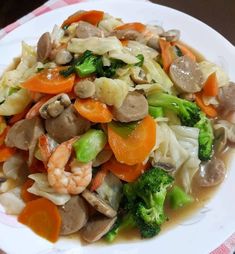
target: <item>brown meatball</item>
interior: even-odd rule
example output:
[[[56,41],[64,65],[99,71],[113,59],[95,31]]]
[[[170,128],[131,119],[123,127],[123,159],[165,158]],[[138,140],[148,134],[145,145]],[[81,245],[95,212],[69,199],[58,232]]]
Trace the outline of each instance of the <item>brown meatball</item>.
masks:
[[[92,97],[95,93],[95,83],[88,79],[83,79],[79,81],[74,85],[74,93],[80,98],[87,98]]]
[[[78,231],[79,230],[84,226],[85,226],[88,220],[88,210],[87,205],[84,200],[80,197],[78,196],[74,196],[63,206],[59,207],[59,211],[61,216],[62,222],[60,235],[68,235]]]
[[[114,107],[113,111],[113,115],[115,119],[121,122],[130,122],[140,120],[147,116],[148,112],[148,103],[146,99],[143,95],[139,93],[134,91],[129,93],[128,94],[123,102],[123,104],[118,108]]]
[[[222,160],[215,158],[213,158],[213,159],[202,166],[200,171],[198,175],[197,176],[196,175],[198,184],[203,187],[209,187],[217,185],[221,183],[224,179],[226,174],[226,170],[224,162]]]
[[[77,26],[76,29],[76,36],[77,38],[81,38],[98,37],[103,37],[103,32],[97,27],[87,22],[81,21],[79,21]]]
[[[200,91],[203,85],[202,73],[197,63],[187,56],[181,56],[183,57],[179,57],[174,60],[170,67],[170,74],[171,78],[178,89],[179,91],[189,93],[194,93]]]
[[[219,96],[218,96],[220,104],[220,107],[226,110],[227,111],[234,111],[235,109],[235,99],[234,101],[235,95],[235,83],[231,82],[230,81],[229,85],[225,86],[220,88],[219,92]]]
[[[51,37],[49,32],[46,32],[40,37],[38,42],[37,45],[37,57],[38,61],[44,62],[50,55],[52,48]]]
[[[117,218],[118,217],[111,218],[107,218],[106,216],[99,214],[101,215],[96,215],[90,219],[86,225],[81,231],[81,235],[84,240],[88,242],[94,242],[99,240],[100,239],[111,229],[115,222]]]
[[[60,143],[70,139],[71,138],[84,133],[90,128],[90,122],[78,114],[72,105],[71,105],[63,111],[59,116],[55,118],[47,119],[45,122],[45,126],[48,133],[53,139]]]

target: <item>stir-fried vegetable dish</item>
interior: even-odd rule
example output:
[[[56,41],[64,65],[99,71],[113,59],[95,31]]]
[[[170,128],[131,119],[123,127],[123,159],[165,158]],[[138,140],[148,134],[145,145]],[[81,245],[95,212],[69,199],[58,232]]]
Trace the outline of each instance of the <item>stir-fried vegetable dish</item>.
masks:
[[[26,225],[39,235],[52,242],[58,241],[60,235],[70,235],[78,232],[84,240],[91,243],[103,239],[112,243],[121,233],[135,228],[139,233],[140,238],[150,238],[157,235],[166,221],[175,219],[169,216],[166,208],[181,212],[199,200],[193,188],[207,189],[222,183],[226,175],[226,168],[221,156],[235,141],[235,85],[220,67],[202,58],[193,50],[180,40],[180,31],[174,29],[166,31],[161,27],[136,22],[126,23],[101,11],[79,11],[69,17],[59,26],[55,26],[52,32],[46,32],[40,37],[36,46],[32,46],[22,43],[22,53],[14,68],[3,73],[0,82],[0,203],[8,214],[17,216],[18,221]]]

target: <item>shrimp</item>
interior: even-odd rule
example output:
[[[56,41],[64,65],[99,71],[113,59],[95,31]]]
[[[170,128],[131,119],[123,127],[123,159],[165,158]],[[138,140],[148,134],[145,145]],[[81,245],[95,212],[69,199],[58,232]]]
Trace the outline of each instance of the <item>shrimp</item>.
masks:
[[[92,175],[92,162],[86,163],[82,163],[74,159],[70,164],[70,172],[65,171],[65,167],[69,160],[71,155],[72,149],[72,145],[76,140],[78,138],[73,138],[60,144],[55,150],[52,154],[47,164],[48,168],[48,179],[49,183],[53,188],[57,192],[63,194],[78,194],[82,192],[88,186],[91,181]]]

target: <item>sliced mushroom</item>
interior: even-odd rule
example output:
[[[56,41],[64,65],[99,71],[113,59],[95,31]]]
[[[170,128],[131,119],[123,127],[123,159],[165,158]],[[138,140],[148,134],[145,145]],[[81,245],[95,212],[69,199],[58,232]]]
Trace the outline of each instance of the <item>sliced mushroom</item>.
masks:
[[[90,191],[86,189],[86,190],[81,193],[83,194],[81,194],[86,201],[98,211],[103,214],[110,218],[112,218],[116,216],[117,214],[117,212],[108,204],[95,193]]]
[[[174,42],[179,40],[180,38],[180,31],[175,29],[171,29],[173,30],[169,30],[165,32],[164,32],[159,36],[164,37],[165,37],[166,40],[170,42]]]
[[[49,32],[46,32],[40,37],[38,42],[37,45],[37,57],[38,61],[44,62],[50,55],[52,48],[51,37]]]
[[[59,207],[59,212],[61,216],[62,222],[60,234],[63,235],[68,235],[74,233],[78,231],[83,227],[85,226],[88,220],[88,210],[87,205],[83,199],[81,197],[77,196],[73,196],[64,206]]]
[[[90,243],[93,242],[97,241],[100,239],[111,229],[115,222],[117,218],[118,217],[111,218],[107,218],[106,216],[99,214],[101,215],[96,215],[91,218],[86,225],[81,231],[81,235],[84,240]]]
[[[77,38],[81,38],[98,37],[104,37],[104,34],[102,30],[95,26],[87,22],[81,21],[79,21],[77,26],[76,29],[76,36]]]
[[[138,41],[143,40],[143,35],[137,31],[133,30],[125,29],[121,30],[117,30],[113,31],[110,35],[115,36],[119,39],[124,40],[131,40]]]
[[[113,115],[115,119],[121,122],[130,122],[139,120],[144,118],[148,113],[148,103],[145,97],[141,94],[135,91],[133,92],[129,92],[120,108],[113,107]]]
[[[93,167],[97,167],[108,161],[112,156],[113,154],[112,150],[108,149],[103,149],[96,157],[93,161],[92,164]]]
[[[159,40],[159,36],[155,35],[153,36],[148,39],[146,44],[148,44],[146,45],[156,50],[160,50]]]
[[[200,170],[196,177],[198,178],[196,179],[199,185],[203,187],[208,187],[215,186],[221,183],[224,179],[226,175],[226,168],[224,163],[222,160],[215,158],[213,158],[213,159],[200,167]]]
[[[86,132],[90,127],[90,122],[78,114],[72,105],[71,105],[63,111],[58,117],[54,118],[46,119],[45,124],[46,129],[48,133],[53,139],[59,143],[63,142],[75,136],[80,135]]]
[[[170,67],[170,75],[177,88],[182,92],[190,93],[194,93],[200,91],[203,85],[202,73],[197,63],[187,56],[181,56],[183,57],[179,57],[174,60]]]
[[[235,83],[231,82],[226,86],[224,86],[219,89],[219,94],[218,96],[220,104],[220,107],[226,110],[227,111],[235,111],[235,99],[234,101],[235,95]]]
[[[70,63],[72,59],[73,58],[71,53],[67,50],[65,49],[61,49],[57,51],[55,55],[55,63],[58,65],[64,65]]]
[[[12,126],[9,131],[6,137],[5,142],[8,147],[14,147],[18,148],[22,150],[29,150],[29,162],[28,160],[29,165],[31,165],[34,154],[35,149],[38,141],[39,136],[43,134],[44,130],[42,122],[40,118],[36,117],[35,118],[29,119],[24,119],[19,121]]]
[[[102,184],[96,189],[96,191],[101,198],[105,201],[112,206],[113,209],[117,211],[119,207],[121,200],[123,192],[123,185],[120,179],[116,176],[110,172],[105,176],[105,177]]]
[[[160,162],[154,163],[153,164],[154,167],[159,167],[163,169],[164,171],[169,172],[174,172],[176,171],[176,167],[170,163],[162,162],[158,161]]]
[[[147,78],[145,72],[139,67],[134,67],[136,68],[132,68],[132,71],[130,76],[133,82],[135,82],[137,84],[146,84],[147,82]]]
[[[28,167],[26,162],[25,159],[21,153],[16,153],[4,162],[2,167],[4,175],[8,178],[11,178],[15,180],[20,180],[24,181],[25,178],[28,173]]]
[[[92,97],[95,93],[95,86],[94,82],[90,81],[92,80],[86,79],[82,79],[84,80],[81,80],[75,84],[74,89],[74,93],[80,98],[87,98]]]
[[[60,115],[64,110],[64,109],[68,107],[71,103],[70,99],[68,95],[64,93],[62,93],[53,97],[43,104],[39,110],[41,117],[45,119],[54,118]]]
[[[146,31],[148,32],[143,36],[145,37],[147,46],[148,46],[156,50],[158,50],[160,49],[159,42],[159,38],[162,33],[164,33],[164,29],[162,27],[155,25],[154,26],[148,25]]]
[[[214,130],[215,138],[214,147],[215,151],[220,152],[221,152],[225,149],[228,142],[235,143],[235,124],[225,120],[219,120],[215,122],[213,126]]]

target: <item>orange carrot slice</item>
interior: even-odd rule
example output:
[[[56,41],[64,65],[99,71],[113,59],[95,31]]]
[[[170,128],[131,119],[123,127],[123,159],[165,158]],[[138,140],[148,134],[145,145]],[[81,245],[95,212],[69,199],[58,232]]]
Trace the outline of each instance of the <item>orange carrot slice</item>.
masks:
[[[207,116],[212,117],[216,117],[218,113],[217,112],[215,108],[211,105],[205,105],[202,99],[202,92],[199,92],[195,94],[195,100],[197,104],[200,108]]]
[[[18,218],[18,221],[26,225],[31,228],[34,232],[48,240],[52,242],[56,242],[58,240],[61,226],[61,217],[58,210],[57,206],[50,201],[44,198],[41,198],[34,200],[27,203],[25,207],[20,214]]]
[[[0,162],[4,162],[5,161],[12,156],[15,152],[15,148],[6,147],[3,143],[3,145],[1,145],[0,150]]]
[[[90,99],[77,99],[75,102],[74,106],[75,108],[78,112],[81,115],[92,122],[101,123],[106,123],[112,121],[112,114],[110,110],[108,109],[107,105],[97,100],[89,98]]]
[[[136,180],[149,166],[148,162],[147,164],[140,163],[133,165],[129,165],[118,162],[115,158],[116,157],[112,157],[110,160],[102,165],[102,171],[108,172],[109,171],[110,171],[120,179],[127,182],[132,182]]]
[[[31,91],[49,94],[55,94],[65,92],[71,92],[72,89],[74,84],[75,76],[74,74],[73,74],[66,78],[59,73],[63,68],[64,67],[56,67],[58,68],[49,69],[45,69],[30,78],[21,85],[22,87],[27,89]]]
[[[161,54],[162,58],[163,66],[164,71],[167,72],[169,71],[170,66],[172,63],[174,59],[174,58],[172,54],[171,46],[170,42],[167,41],[163,39],[159,39],[159,43],[161,50]]]
[[[99,22],[103,19],[104,13],[103,11],[91,10],[92,11],[78,12],[70,16],[63,22],[62,27],[67,26],[73,23],[80,21],[85,21],[93,25],[97,26]]]
[[[138,22],[135,22],[131,23],[127,23],[122,25],[115,28],[114,30],[133,30],[137,31],[141,33],[145,31],[146,27],[144,24]]]
[[[214,96],[214,97],[218,95],[218,89],[219,91],[217,78],[216,76],[216,72],[214,72],[210,75],[209,76],[204,84],[203,89],[203,95],[208,96]]]
[[[25,183],[22,185],[21,192],[21,198],[22,198],[24,202],[28,202],[39,198],[40,197],[29,192],[28,191],[29,188],[33,185],[34,181],[31,179],[27,179]]]
[[[108,138],[109,144],[117,160],[122,163],[129,165],[134,165],[143,162],[148,156],[154,146],[156,142],[156,124],[151,116],[147,116],[140,122],[134,131],[126,138],[121,136],[117,133],[114,130],[109,124],[108,127]]]

